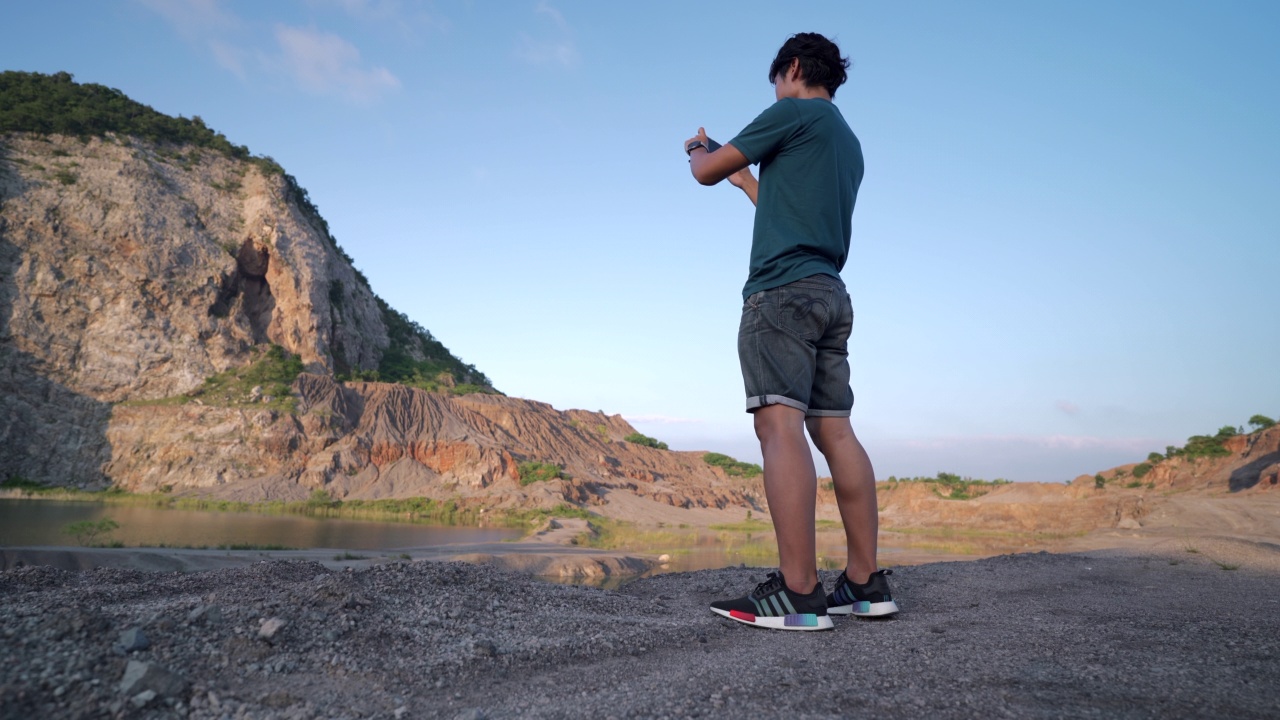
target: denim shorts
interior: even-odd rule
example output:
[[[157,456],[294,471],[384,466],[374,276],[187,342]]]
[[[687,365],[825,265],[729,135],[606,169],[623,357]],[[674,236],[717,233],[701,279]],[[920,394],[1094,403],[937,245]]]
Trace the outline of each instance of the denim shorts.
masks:
[[[851,301],[843,282],[836,277],[820,274],[750,295],[744,304],[738,340],[739,357],[746,391],[746,410],[750,412],[768,405],[781,404],[801,410],[809,417],[849,417],[853,404],[847,346],[853,320]]]

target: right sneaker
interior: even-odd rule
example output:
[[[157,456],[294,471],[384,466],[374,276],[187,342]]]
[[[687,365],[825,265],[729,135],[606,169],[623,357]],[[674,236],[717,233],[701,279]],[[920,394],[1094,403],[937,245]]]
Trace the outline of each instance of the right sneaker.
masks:
[[[744,597],[712,602],[711,609],[715,613],[748,625],[778,630],[809,631],[832,629],[834,625],[827,613],[827,605],[820,582],[809,594],[803,595],[791,591],[786,585],[781,572],[768,573],[767,579]]]
[[[892,574],[892,570],[884,569],[873,573],[865,584],[855,584],[848,580],[846,573],[842,571],[837,580],[834,591],[826,597],[828,613],[834,615],[853,615],[861,617],[880,617],[896,614],[899,610],[897,604],[893,601],[886,576]]]

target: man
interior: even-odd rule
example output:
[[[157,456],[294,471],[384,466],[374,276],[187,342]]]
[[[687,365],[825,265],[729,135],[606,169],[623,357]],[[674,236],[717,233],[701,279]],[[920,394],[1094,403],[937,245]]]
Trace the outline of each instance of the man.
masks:
[[[860,143],[832,102],[836,89],[846,81],[849,63],[834,43],[818,33],[801,33],[787,39],[768,70],[777,101],[724,147],[709,140],[703,128],[685,143],[693,175],[704,186],[726,179],[743,190],[756,207],[750,266],[738,344],[747,400],[764,458],[765,489],[779,547],[780,569],[743,598],[713,602],[712,611],[754,626],[792,630],[831,629],[829,613],[879,616],[897,613],[884,570],[877,570],[876,557],[878,520],[873,468],[849,421],[853,401],[847,347],[853,316],[850,298],[839,276],[849,252],[852,214],[864,169]],[[829,464],[848,545],[848,562],[831,595],[825,595],[817,576],[815,542],[816,471],[805,437],[805,429]],[[750,164],[760,165],[759,182],[749,171]]]

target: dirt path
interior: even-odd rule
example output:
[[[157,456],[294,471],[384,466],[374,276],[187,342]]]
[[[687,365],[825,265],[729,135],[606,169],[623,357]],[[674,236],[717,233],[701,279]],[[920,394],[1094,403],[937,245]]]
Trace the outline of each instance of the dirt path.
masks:
[[[1280,575],[1246,566],[1229,572],[1199,554],[1158,555],[1099,554],[1031,554],[899,568],[893,577],[903,612],[892,621],[842,620],[831,633],[775,633],[730,624],[705,609],[710,599],[746,591],[762,570],[728,569],[656,576],[613,590],[549,584],[491,566],[455,563],[409,562],[335,571],[311,562],[277,562],[187,574],[108,569],[74,573],[41,567],[0,572],[0,709],[3,718],[154,717],[230,718],[375,717],[828,717],[1277,717],[1280,706]],[[113,649],[127,630],[144,632],[146,648]]]

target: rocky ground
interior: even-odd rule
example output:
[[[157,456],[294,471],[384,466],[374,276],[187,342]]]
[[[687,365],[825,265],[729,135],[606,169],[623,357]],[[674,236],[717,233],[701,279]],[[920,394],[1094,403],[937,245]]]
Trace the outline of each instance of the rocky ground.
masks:
[[[0,718],[286,718],[715,717],[735,715],[774,717],[1189,717],[1275,718],[1280,708],[1280,575],[1248,565],[1229,569],[1198,552],[1160,555],[1110,553],[1005,555],[984,560],[897,568],[893,578],[903,612],[893,621],[841,620],[830,633],[779,633],[729,623],[706,610],[708,600],[748,590],[764,570],[739,568],[655,576],[613,591],[548,583],[495,567],[448,562],[406,562],[335,571],[313,562],[279,562],[185,574],[103,568],[76,573],[40,566],[0,572]]]

